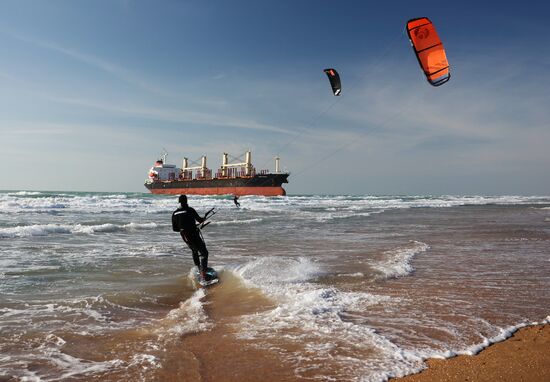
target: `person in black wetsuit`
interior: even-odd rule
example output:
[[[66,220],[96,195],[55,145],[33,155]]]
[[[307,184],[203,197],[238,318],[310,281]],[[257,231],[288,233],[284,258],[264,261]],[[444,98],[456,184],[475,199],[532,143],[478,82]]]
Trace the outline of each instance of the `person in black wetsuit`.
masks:
[[[238,207],[240,207],[240,203],[238,201],[239,197],[236,195],[234,195],[234,200],[233,198],[234,204]]]
[[[205,221],[205,218],[199,216],[195,209],[188,206],[186,195],[181,195],[179,198],[180,207],[172,213],[172,227],[174,232],[179,232],[183,240],[188,246],[191,249],[194,263],[198,267],[202,279],[207,280],[206,273],[208,261],[208,251],[198,228],[197,227],[197,222],[201,223]]]

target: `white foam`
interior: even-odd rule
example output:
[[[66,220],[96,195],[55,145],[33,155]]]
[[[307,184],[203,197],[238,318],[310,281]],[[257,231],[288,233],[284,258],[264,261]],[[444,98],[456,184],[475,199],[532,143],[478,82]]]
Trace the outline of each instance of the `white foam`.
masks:
[[[177,206],[177,200],[168,197],[156,198],[145,196],[118,194],[93,194],[89,195],[73,194],[59,194],[49,193],[27,194],[0,193],[0,210],[12,213],[47,212],[53,212],[61,210],[70,212],[89,213],[100,213],[111,212],[116,213],[129,212],[155,213],[172,210]]]
[[[120,225],[108,223],[104,224],[93,225],[73,224],[75,225],[61,224],[52,224],[32,225],[20,226],[4,228],[0,228],[0,238],[34,237],[39,236],[46,236],[52,234],[84,234],[111,233],[121,231],[127,231],[152,229],[157,227],[157,223],[131,223]]]
[[[50,333],[42,340],[38,342],[39,346],[33,347],[33,353],[19,355],[16,360],[11,361],[11,357],[4,357],[0,358],[0,364],[4,372],[12,375],[21,381],[56,381],[68,379],[99,378],[102,373],[110,372],[117,369],[126,369],[133,366],[139,366],[145,370],[149,368],[158,368],[160,364],[154,356],[147,354],[135,354],[129,363],[116,358],[103,361],[94,361],[73,356],[63,351],[66,341],[57,335]],[[50,364],[54,367],[50,370],[46,370],[34,371],[28,368],[37,362]]]
[[[11,193],[13,192],[8,193],[8,195],[13,196],[31,196],[42,195],[42,192],[32,191],[19,191]]]
[[[66,341],[60,337],[57,336],[51,333],[46,336],[45,341],[46,342],[54,343],[57,347],[60,347],[67,343],[66,342]]]
[[[205,296],[204,288],[200,288],[188,299],[180,303],[179,307],[170,311],[165,318],[159,321],[159,326],[154,330],[162,340],[167,341],[175,339],[182,335],[199,332],[211,329],[213,323],[209,320],[207,315],[204,310],[202,300]],[[192,275],[193,270],[191,270],[190,277],[194,277]]]
[[[35,372],[24,370],[25,375],[22,377],[21,378],[21,382],[41,382],[42,380]]]
[[[264,219],[258,218],[254,218],[250,219],[246,219],[240,220],[236,219],[227,221],[228,220],[216,221],[212,224],[219,225],[238,224],[249,224],[253,223],[260,222]]]
[[[491,345],[495,343],[501,342],[507,339],[520,329],[525,327],[538,325],[549,324],[550,322],[550,316],[548,316],[539,322],[526,322],[511,326],[503,328],[499,328],[499,334],[485,339],[480,343],[473,345],[465,349],[457,351],[454,355],[453,353],[452,356],[457,355],[473,355],[477,354],[484,349]]]
[[[418,254],[426,251],[430,248],[428,244],[417,241],[414,241],[405,247],[401,247],[384,252],[382,260],[375,263],[371,263],[371,267],[383,274],[385,278],[393,278],[406,276],[414,271],[414,269],[411,263],[412,259]]]
[[[360,272],[355,272],[357,273],[350,273],[338,274],[338,277],[364,277],[364,273]]]
[[[398,303],[396,299],[386,296],[357,292],[346,292],[333,287],[325,287],[312,282],[318,274],[322,273],[321,267],[305,258],[275,258],[271,257],[254,260],[234,270],[246,282],[260,288],[278,302],[277,307],[269,311],[242,317],[236,328],[240,331],[237,337],[250,340],[259,346],[275,346],[272,338],[284,338],[286,342],[296,343],[296,350],[287,354],[291,363],[295,365],[298,375],[312,368],[321,369],[328,358],[337,365],[335,374],[318,376],[324,379],[349,380],[368,375],[369,380],[383,380],[389,371],[394,374],[401,374],[421,368],[421,360],[411,353],[406,353],[364,324],[356,324],[345,318],[347,311],[366,311],[373,305]],[[375,357],[366,364],[364,354]]]
[[[95,297],[79,298],[52,302],[34,301],[28,301],[9,308],[8,307],[0,308],[0,313],[2,317],[2,325],[18,323],[19,322],[28,322],[27,326],[39,330],[44,330],[44,328],[57,323],[61,320],[70,320],[70,324],[75,330],[82,331],[83,328],[89,331],[99,332],[109,330],[124,329],[135,326],[135,317],[139,316],[143,320],[143,310],[134,308],[125,307],[115,304],[100,296]],[[111,318],[116,310],[126,310],[126,319],[114,321]]]
[[[72,356],[57,350],[45,352],[46,353],[50,362],[54,363],[64,371],[58,379],[66,379],[66,378],[84,375],[88,376],[108,371],[115,368],[124,366],[125,362],[119,359],[115,359],[106,361],[91,361]]]
[[[317,265],[306,258],[302,257],[296,259],[292,258],[266,257],[261,257],[237,267],[234,272],[248,282],[254,285],[260,285],[265,288],[268,284],[277,286],[280,283],[297,283],[307,281],[319,273],[320,269]]]
[[[157,227],[158,226],[157,224],[153,222],[145,223],[138,223],[132,222],[121,226],[124,228],[133,230],[148,229],[153,229]]]
[[[73,377],[89,376],[110,370],[124,365],[126,363],[121,360],[117,359],[99,362],[87,360],[72,356],[63,352],[62,349],[66,342],[64,339],[50,332],[44,339],[36,349],[36,353],[24,357],[14,365],[9,365],[20,377],[20,381],[41,381],[60,380]],[[28,362],[33,362],[39,359],[42,359],[54,365],[60,370],[58,375],[53,375],[51,371],[44,375],[32,371],[27,369]]]
[[[316,216],[315,219],[319,222],[324,222],[337,219],[344,219],[362,217],[366,217],[370,216],[373,212],[338,212],[340,213],[330,212],[332,213],[323,214],[319,216]]]
[[[137,354],[132,356],[132,359],[128,365],[128,367],[136,366],[140,366],[142,368],[146,370],[150,368],[158,369],[162,367],[162,365],[158,357],[150,354]]]

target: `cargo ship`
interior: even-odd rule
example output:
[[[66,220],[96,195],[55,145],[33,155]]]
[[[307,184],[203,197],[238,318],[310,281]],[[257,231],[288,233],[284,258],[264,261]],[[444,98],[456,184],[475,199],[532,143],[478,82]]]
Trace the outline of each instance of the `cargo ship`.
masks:
[[[238,157],[237,163],[229,163],[229,154],[223,153],[221,166],[213,177],[212,171],[207,166],[207,156],[201,156],[200,165],[190,167],[188,158],[184,158],[181,169],[175,165],[166,163],[166,153],[162,154],[162,159],[157,160],[149,172],[144,186],[154,194],[177,194],[200,195],[221,195],[228,194],[240,196],[247,195],[280,196],[287,195],[282,183],[288,183],[289,172],[280,172],[280,158],[275,156],[275,173],[265,170],[256,171],[251,161],[251,151],[246,151],[244,161]]]

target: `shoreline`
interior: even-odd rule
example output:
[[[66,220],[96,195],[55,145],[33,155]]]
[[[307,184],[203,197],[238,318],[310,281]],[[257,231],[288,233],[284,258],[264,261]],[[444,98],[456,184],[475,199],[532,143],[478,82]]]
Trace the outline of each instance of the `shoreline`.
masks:
[[[418,373],[398,378],[391,378],[389,382],[439,382],[472,381],[486,382],[493,381],[516,382],[523,381],[527,382],[550,381],[550,323],[544,323],[531,325],[520,328],[505,340],[491,344],[475,355],[458,355],[452,358],[442,359],[433,358],[426,361],[427,368]]]

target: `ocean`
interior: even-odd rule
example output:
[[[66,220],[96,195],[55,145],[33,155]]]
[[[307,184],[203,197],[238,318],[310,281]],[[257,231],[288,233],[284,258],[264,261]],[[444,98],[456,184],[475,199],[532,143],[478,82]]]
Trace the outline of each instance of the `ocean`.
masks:
[[[236,208],[230,196],[191,196],[188,203],[201,214],[214,207],[218,210],[203,233],[210,253],[209,264],[219,271],[221,283],[206,289],[196,287],[190,251],[171,227],[171,213],[177,206],[177,197],[132,193],[99,193],[0,191],[0,381],[83,381],[382,381],[421,370],[427,358],[476,353],[492,343],[504,339],[521,326],[550,321],[550,197],[500,196],[333,196],[240,197],[241,208]]]

